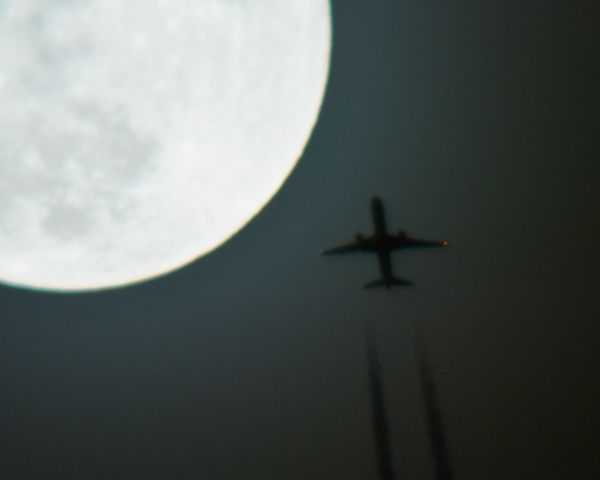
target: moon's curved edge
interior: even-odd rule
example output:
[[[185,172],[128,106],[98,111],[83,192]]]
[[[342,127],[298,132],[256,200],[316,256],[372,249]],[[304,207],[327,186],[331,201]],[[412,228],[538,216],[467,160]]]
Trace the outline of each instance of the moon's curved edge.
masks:
[[[93,284],[74,287],[64,286],[49,286],[38,284],[27,284],[0,279],[0,285],[42,293],[50,294],[81,295],[119,289],[125,287],[130,287],[157,280],[184,268],[221,247],[242,230],[254,219],[277,194],[298,164],[301,159],[314,131],[317,126],[326,94],[329,81],[333,43],[333,20],[331,0],[324,0],[326,12],[324,22],[326,33],[325,37],[326,43],[322,58],[323,66],[323,74],[318,87],[320,100],[313,112],[301,148],[298,152],[296,160],[290,164],[288,171],[281,178],[278,184],[274,186],[273,193],[250,214],[246,222],[233,230],[212,247],[177,265],[163,268],[153,273],[146,273],[142,276],[114,282],[110,284],[101,285]]]

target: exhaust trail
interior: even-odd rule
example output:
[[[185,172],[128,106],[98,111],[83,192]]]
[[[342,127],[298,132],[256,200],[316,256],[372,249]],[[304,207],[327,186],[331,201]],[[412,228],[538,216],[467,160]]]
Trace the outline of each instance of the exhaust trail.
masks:
[[[453,474],[451,469],[448,448],[444,431],[442,414],[438,404],[437,394],[428,355],[423,342],[420,336],[418,336],[417,343],[419,374],[421,382],[421,386],[424,398],[431,449],[434,462],[435,474],[435,480],[453,480]]]
[[[369,331],[367,331],[366,340],[368,367],[368,374],[370,387],[372,411],[378,472],[380,480],[392,480],[394,475],[391,463],[391,454],[389,436],[389,428],[385,408],[383,386],[381,380],[379,363],[375,347]]]

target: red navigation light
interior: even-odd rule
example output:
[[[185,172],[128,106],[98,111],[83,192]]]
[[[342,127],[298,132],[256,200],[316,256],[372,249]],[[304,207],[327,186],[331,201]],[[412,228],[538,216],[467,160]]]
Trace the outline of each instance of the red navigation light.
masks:
[[[443,240],[441,243],[443,247],[447,247],[449,243],[448,240]]]

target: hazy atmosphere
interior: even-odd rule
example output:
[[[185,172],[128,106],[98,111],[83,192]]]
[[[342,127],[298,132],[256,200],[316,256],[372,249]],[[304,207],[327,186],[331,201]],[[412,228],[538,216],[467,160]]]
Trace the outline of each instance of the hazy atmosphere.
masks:
[[[424,338],[443,419],[451,464],[455,479],[600,479],[600,324],[600,221],[597,58],[600,9],[597,2],[332,0],[333,46],[329,83],[318,123],[300,162],[279,193],[249,225],[219,249],[176,273],[132,287],[85,294],[50,294],[0,286],[0,423],[0,477],[12,480],[303,479],[359,480],[378,479],[365,341],[365,323],[369,321],[379,358],[395,479],[433,479],[433,468],[417,362],[416,331]],[[368,200],[378,194],[385,204],[389,229],[427,238],[449,240],[449,248],[393,253],[394,273],[415,282],[415,286],[365,291],[363,284],[379,276],[374,255],[322,257],[319,251],[373,231]]]

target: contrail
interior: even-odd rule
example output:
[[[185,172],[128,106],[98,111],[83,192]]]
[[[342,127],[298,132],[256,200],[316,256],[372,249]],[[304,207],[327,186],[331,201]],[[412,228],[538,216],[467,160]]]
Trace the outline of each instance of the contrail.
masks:
[[[446,439],[444,433],[442,415],[438,405],[437,397],[432,373],[427,353],[422,339],[418,335],[417,342],[419,369],[422,391],[424,396],[429,435],[435,467],[435,480],[452,480],[453,476],[451,468]]]
[[[368,364],[368,372],[371,394],[371,398],[376,450],[379,476],[380,480],[392,480],[394,476],[391,463],[391,454],[389,438],[389,430],[385,408],[383,390],[383,386],[380,377],[380,371],[377,353],[369,332],[367,332],[366,341]]]

